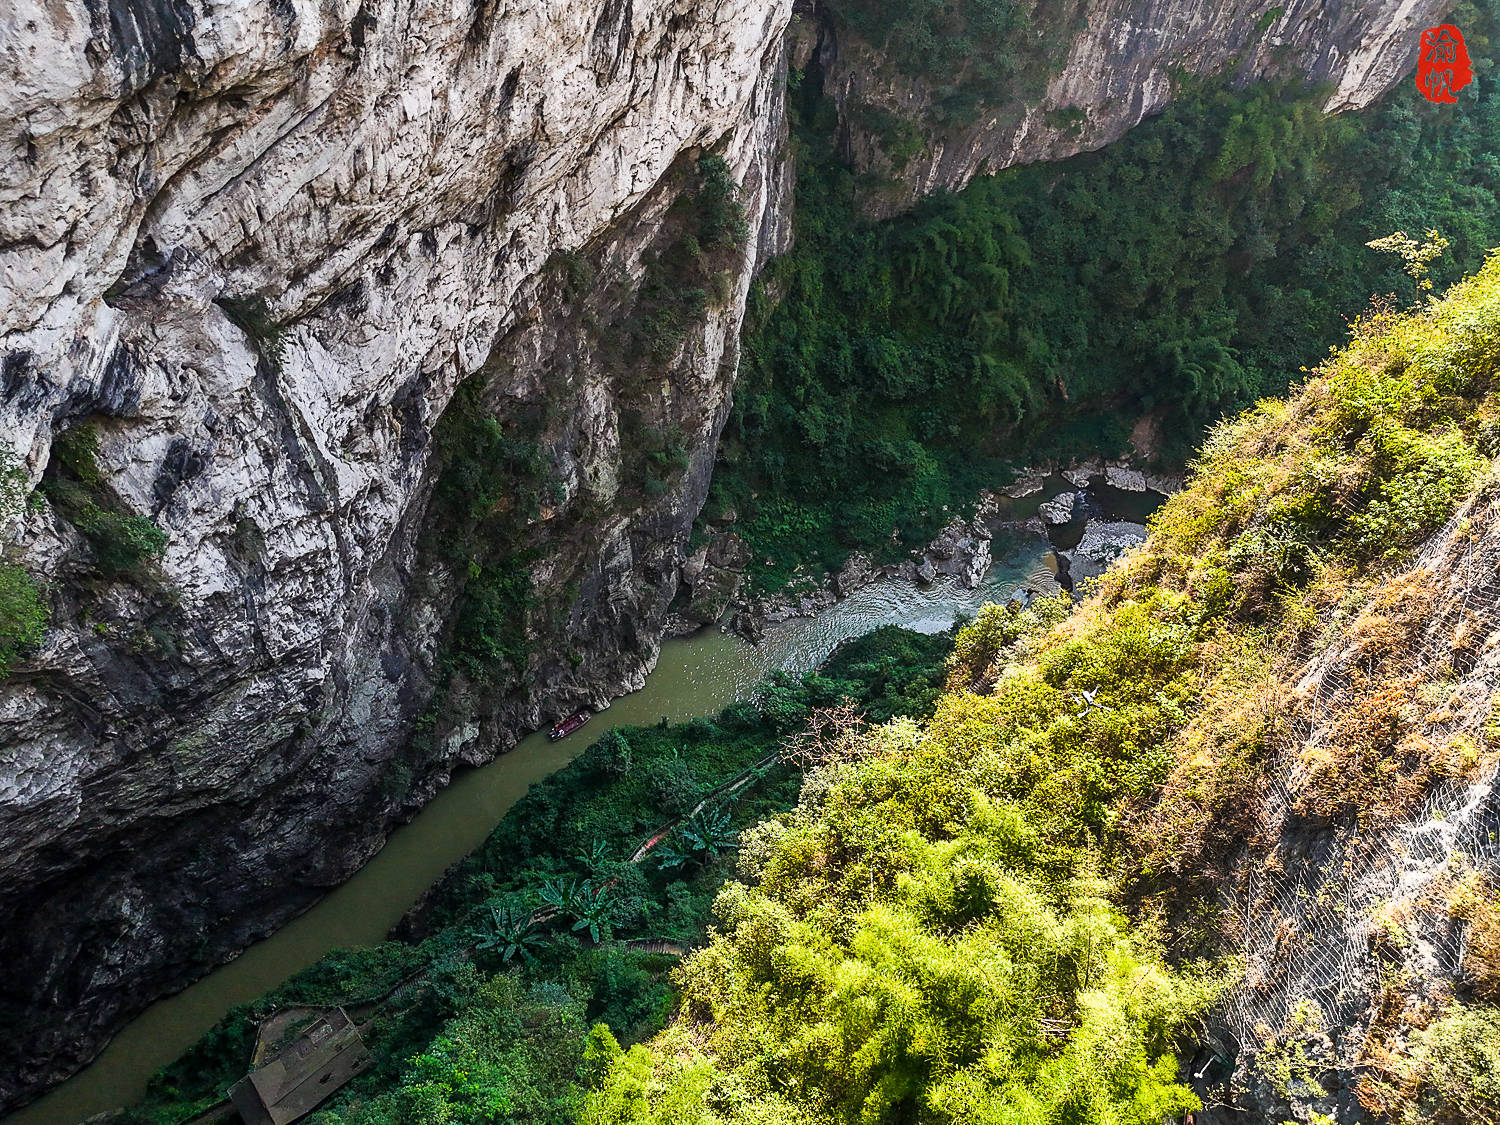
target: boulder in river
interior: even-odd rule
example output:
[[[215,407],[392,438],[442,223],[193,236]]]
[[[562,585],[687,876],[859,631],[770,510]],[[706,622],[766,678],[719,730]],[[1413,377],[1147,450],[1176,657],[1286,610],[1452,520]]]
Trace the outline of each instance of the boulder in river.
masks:
[[[1144,492],[1148,490],[1148,482],[1145,474],[1138,470],[1122,465],[1108,465],[1105,472],[1106,482],[1113,487],[1128,492]]]
[[[709,566],[705,568],[697,582],[692,586],[691,597],[683,615],[701,625],[711,624],[719,620],[738,591],[744,572],[720,567]]]
[[[1125,521],[1104,521],[1090,524],[1077,546],[1060,554],[1067,562],[1067,572],[1073,583],[1101,575],[1121,556],[1144,541],[1147,533],[1144,525]]]
[[[1104,470],[1103,462],[1098,459],[1092,459],[1078,465],[1062,470],[1061,475],[1071,483],[1080,489],[1088,487],[1093,478],[1101,474]]]
[[[1040,492],[1045,486],[1045,475],[1028,470],[1023,470],[1016,480],[1001,490],[1007,497],[1019,499]]]
[[[842,598],[870,584],[876,578],[876,570],[870,557],[866,553],[856,551],[849,555],[842,569],[833,576],[834,591],[838,597]]]
[[[1072,522],[1075,514],[1076,494],[1071,492],[1059,494],[1039,506],[1038,512],[1045,525],[1051,527],[1062,526]]]
[[[972,534],[972,530],[962,523],[950,526],[933,544],[925,561],[931,564],[936,573],[954,577],[967,588],[976,589],[991,564],[991,546],[989,537]]]

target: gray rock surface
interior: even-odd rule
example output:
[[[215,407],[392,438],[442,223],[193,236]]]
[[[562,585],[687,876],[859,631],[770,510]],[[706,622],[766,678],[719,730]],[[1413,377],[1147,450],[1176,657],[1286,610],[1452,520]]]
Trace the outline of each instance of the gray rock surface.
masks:
[[[968,589],[976,589],[991,564],[990,534],[978,518],[971,525],[968,521],[956,520],[949,524],[928,547],[924,562],[932,566],[936,574],[954,577]]]
[[[1084,489],[1088,487],[1096,477],[1100,476],[1104,470],[1103,462],[1097,458],[1062,469],[1060,474],[1077,488]]]
[[[385,0],[147,0],[128,6],[18,0],[0,17],[0,432],[34,484],[50,466],[55,435],[84,421],[98,429],[100,469],[123,509],[152,517],[170,538],[150,583],[97,582],[78,533],[47,507],[11,531],[20,558],[53,588],[53,626],[45,646],[0,687],[0,956],[3,960],[0,1110],[75,1070],[123,1020],[296,913],[353,872],[459,763],[482,763],[555,715],[639,686],[654,662],[690,526],[704,496],[735,367],[743,299],[755,267],[786,240],[782,41],[790,0],[728,0],[710,10],[684,0],[399,5]],[[485,405],[535,442],[555,488],[523,530],[534,596],[529,665],[508,684],[453,682],[435,727],[412,737],[435,688],[461,572],[424,534],[436,460],[433,431],[460,382],[475,378]],[[614,361],[608,333],[627,323],[647,259],[675,234],[670,213],[706,145],[724,154],[748,212],[751,240],[707,311],[654,360],[649,381]],[[622,430],[628,420],[680,435],[687,462],[658,496],[643,495]],[[225,312],[231,298],[259,307],[270,330],[250,334]],[[556,265],[559,252],[595,271],[581,286]]]
[[[1067,558],[1069,576],[1075,584],[1085,579],[1099,576],[1129,550],[1144,542],[1146,535],[1145,525],[1124,521],[1091,521],[1087,526],[1077,547],[1061,553]]]
[[[1110,464],[1105,467],[1105,479],[1110,486],[1127,492],[1147,492],[1149,487],[1146,474],[1136,469],[1124,465]]]
[[[1012,498],[1022,498],[1040,492],[1045,486],[1045,475],[1028,470],[1023,470],[1018,476],[1016,480],[1002,490],[1005,495]]]
[[[1066,491],[1039,505],[1038,513],[1044,524],[1050,527],[1063,526],[1073,521],[1077,504],[1076,493]]]
[[[840,598],[846,597],[874,581],[877,576],[877,571],[868,555],[857,551],[851,553],[839,572],[833,576],[834,593]]]

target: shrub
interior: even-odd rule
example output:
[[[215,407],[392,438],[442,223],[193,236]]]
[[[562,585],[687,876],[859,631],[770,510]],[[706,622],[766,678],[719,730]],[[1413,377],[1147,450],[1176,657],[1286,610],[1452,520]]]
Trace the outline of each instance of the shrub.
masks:
[[[0,562],[0,678],[8,674],[12,661],[23,652],[39,643],[45,634],[49,613],[39,588],[26,569],[18,564]]]
[[[168,541],[167,533],[146,516],[127,512],[107,485],[96,460],[99,447],[98,431],[86,422],[67,430],[54,441],[53,456],[43,490],[56,509],[76,526],[92,547],[95,568],[107,578],[141,578],[147,565],[164,554]]]
[[[0,677],[7,675],[12,661],[23,652],[39,643],[44,636],[49,616],[40,588],[22,565],[6,562],[0,555]],[[26,502],[26,479],[8,451],[0,450],[0,530],[17,514]]]
[[[108,576],[119,576],[137,572],[146,563],[160,557],[165,551],[168,540],[166,533],[146,516],[108,511],[89,501],[77,514],[77,525],[94,547],[96,565]]]
[[[1381,1072],[1360,1085],[1361,1102],[1397,1125],[1493,1125],[1500,1120],[1500,1010],[1487,1005],[1470,1007],[1452,1002],[1434,1022],[1414,1034],[1405,1052],[1387,1057]]]

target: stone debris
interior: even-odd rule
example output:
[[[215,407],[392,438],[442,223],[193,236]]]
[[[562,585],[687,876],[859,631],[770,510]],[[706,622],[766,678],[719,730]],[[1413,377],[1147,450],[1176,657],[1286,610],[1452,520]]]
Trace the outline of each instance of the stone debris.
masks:
[[[1126,552],[1145,541],[1147,530],[1142,524],[1125,521],[1098,521],[1089,523],[1077,547],[1059,553],[1067,560],[1067,571],[1073,583],[1101,575]]]
[[[1001,490],[1004,495],[1014,499],[1024,498],[1041,491],[1045,486],[1045,475],[1028,469],[1022,471],[1022,475],[1015,481]]]
[[[841,599],[874,582],[878,573],[869,556],[865,553],[856,551],[851,553],[844,566],[833,578],[834,593]]]

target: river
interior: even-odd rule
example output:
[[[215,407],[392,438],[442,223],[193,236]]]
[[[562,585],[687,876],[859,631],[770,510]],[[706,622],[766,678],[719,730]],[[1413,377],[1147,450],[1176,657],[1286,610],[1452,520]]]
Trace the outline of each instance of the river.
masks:
[[[994,564],[977,590],[967,590],[944,578],[926,589],[887,579],[860,590],[814,618],[795,619],[771,628],[758,647],[714,628],[666,644],[642,691],[620,698],[577,733],[554,744],[539,731],[487,766],[462,772],[409,823],[395,830],[382,849],[353,877],[292,922],[179,993],[158,1002],[122,1030],[91,1065],[39,1101],[7,1118],[4,1125],[73,1125],[94,1114],[138,1100],[152,1071],[180,1055],[236,1004],[249,1002],[334,949],[379,943],[410,906],[452,864],[474,850],[531,785],[561,767],[611,728],[712,715],[733,701],[750,698],[763,678],[777,668],[800,674],[817,666],[842,642],[891,624],[928,633],[949,629],[958,614],[971,615],[987,601],[1003,601],[1021,586],[1055,590],[1049,545],[1038,536],[1002,535],[993,541]]]

